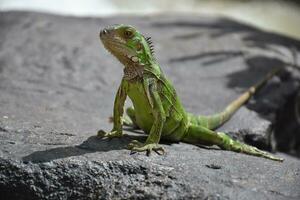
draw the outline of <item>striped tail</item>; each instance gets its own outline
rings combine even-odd
[[[276,68],[270,72],[259,82],[253,86],[251,87],[236,99],[229,104],[222,112],[215,114],[207,116],[197,116],[195,120],[196,120],[199,125],[207,127],[209,129],[213,130],[219,127],[229,120],[236,111],[244,104],[262,87],[273,77],[278,73],[280,72],[282,68]]]

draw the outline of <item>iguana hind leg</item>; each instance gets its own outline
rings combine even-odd
[[[184,142],[195,144],[214,145],[218,145],[221,149],[233,151],[266,158],[273,160],[279,161],[283,161],[283,159],[279,158],[276,157],[264,151],[260,150],[255,147],[248,145],[238,141],[234,140],[224,133],[220,132],[216,132],[208,129],[204,127],[196,125],[190,125],[190,127],[189,127],[186,135],[183,139]]]
[[[136,129],[139,129],[138,124],[137,126],[136,120],[135,111],[133,107],[128,107],[126,110],[126,112],[127,116],[124,116],[122,117],[123,125]]]

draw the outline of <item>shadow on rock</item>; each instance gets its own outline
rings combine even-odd
[[[186,28],[184,27],[191,28],[197,28],[198,30],[202,28],[214,30],[215,31],[212,31],[211,37],[219,37],[224,36],[229,34],[233,34],[241,32],[254,32],[258,30],[256,28],[239,23],[235,21],[223,18],[222,19],[216,20],[212,23],[213,22],[204,22],[198,21],[200,22],[182,21],[177,21],[159,22],[153,23],[153,27],[164,28],[179,27]],[[202,35],[200,34],[195,34],[195,33],[188,38],[191,39],[194,37],[199,37]],[[185,37],[179,37],[185,39],[187,38]]]
[[[196,61],[201,61],[201,67],[206,67],[220,65],[226,62],[230,65],[235,64],[232,60],[238,58],[242,58],[246,67],[241,70],[233,72],[227,75],[227,87],[237,89],[242,92],[259,81],[274,68],[282,68],[281,73],[271,80],[246,104],[247,108],[256,112],[263,118],[273,122],[272,132],[276,138],[268,137],[272,141],[267,144],[275,144],[279,150],[287,152],[295,152],[291,155],[299,154],[299,139],[296,139],[295,133],[299,125],[296,119],[294,110],[297,110],[295,100],[288,99],[295,99],[295,94],[299,91],[300,83],[300,66],[299,61],[300,45],[300,41],[281,35],[265,31],[228,19],[217,19],[212,22],[182,20],[161,22],[152,23],[154,27],[169,29],[173,28],[177,29],[181,29],[193,28],[194,32],[189,32],[173,36],[174,40],[194,40],[196,44],[198,38],[208,36],[213,40],[217,38],[221,38],[225,41],[231,34],[238,35],[243,48],[239,47],[235,50],[234,48],[208,51],[205,48],[199,52],[195,52],[192,54],[170,59],[169,63]],[[227,46],[232,46],[229,42]]]
[[[198,54],[185,56],[177,58],[174,58],[170,59],[170,63],[177,62],[182,62],[196,60],[205,59],[209,59],[206,61],[202,62],[202,64],[204,67],[210,65],[220,62],[224,62],[224,61],[232,59],[239,56],[243,56],[244,52],[242,51],[233,51],[230,50],[226,51],[215,51],[205,52]]]
[[[106,139],[102,139],[96,136],[92,136],[80,144],[78,145],[62,147],[55,148],[42,151],[36,151],[29,155],[22,158],[23,162],[29,162],[38,163],[47,162],[58,159],[70,157],[83,155],[88,153],[101,152],[105,152],[113,150],[117,150],[126,149],[128,144],[131,140],[135,140],[144,141],[147,136],[141,135],[129,135],[125,134],[123,138]]]
[[[200,30],[205,29],[210,30],[210,37],[212,38],[225,37],[232,34],[242,34],[246,33],[247,34],[243,37],[243,41],[248,45],[246,46],[256,47],[264,49],[269,49],[271,45],[277,45],[294,48],[296,50],[300,50],[300,41],[293,38],[293,39],[286,36],[281,35],[270,32],[262,31],[261,29],[253,27],[249,25],[246,25],[237,21],[232,20],[224,18],[220,18],[213,21],[206,22],[200,21],[196,22],[192,22],[187,20],[175,21],[157,22],[152,24],[153,26],[161,29],[166,28],[164,29],[169,29],[174,27],[191,28],[195,28],[196,32],[190,33],[186,33],[179,36],[173,36],[177,39],[182,39],[184,40],[189,39],[193,39],[204,36]]]

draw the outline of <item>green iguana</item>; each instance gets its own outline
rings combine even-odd
[[[100,31],[100,38],[106,49],[118,59],[124,66],[124,74],[119,88],[115,97],[113,113],[113,128],[109,133],[102,130],[98,131],[98,136],[111,138],[115,137],[119,137],[123,136],[122,127],[123,124],[142,129],[148,136],[144,144],[134,140],[128,146],[132,152],[141,152],[146,151],[148,155],[153,151],[160,154],[165,152],[163,147],[159,145],[160,139],[176,142],[182,141],[187,143],[209,145],[216,145],[223,149],[228,150],[235,151],[279,161],[283,160],[256,148],[234,140],[224,133],[213,131],[227,121],[256,91],[260,87],[276,73],[276,70],[267,75],[266,78],[256,85],[250,88],[238,98],[231,103],[220,113],[208,116],[196,116],[185,111],[180,101],[172,84],[166,78],[154,57],[151,39],[145,37],[131,25],[113,25]],[[123,117],[124,105],[127,95],[131,99],[134,108],[131,107],[126,110],[129,118]]]

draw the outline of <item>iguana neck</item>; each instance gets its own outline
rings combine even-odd
[[[131,67],[133,66],[129,66],[125,67],[123,71],[124,71],[123,79],[124,78],[126,80],[134,80],[138,78],[142,78],[143,76],[144,70],[144,66],[137,66]]]
[[[145,70],[148,71],[153,71],[152,69],[156,70],[157,68],[157,64],[154,58],[149,56],[138,56],[140,57],[128,58],[130,59],[124,62],[123,60],[124,70],[124,74],[123,78],[126,80],[135,80],[138,78],[142,78]]]

